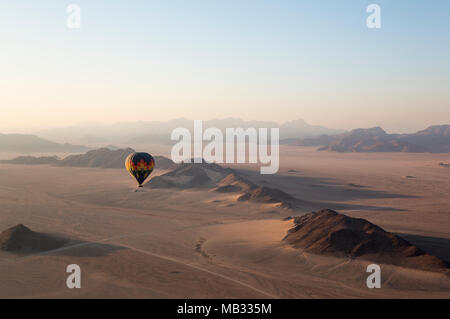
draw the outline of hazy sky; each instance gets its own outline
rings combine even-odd
[[[347,129],[380,125],[390,131],[412,131],[433,124],[450,123],[450,0],[421,1],[356,1],[220,0],[149,1],[13,0],[0,2],[0,132],[45,126],[63,126],[86,122],[106,122],[148,120],[165,120],[173,118],[209,119],[233,116],[245,119],[284,121],[302,118],[309,123]],[[367,29],[366,24],[366,8],[372,2],[381,6],[382,29]],[[81,29],[66,28],[66,8],[71,2],[81,6]]]

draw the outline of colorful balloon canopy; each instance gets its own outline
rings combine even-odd
[[[139,184],[139,187],[142,187],[142,184],[151,173],[153,171],[155,164],[154,158],[150,154],[142,152],[136,152],[131,154],[126,158],[125,162],[125,166],[129,173],[136,179]]]

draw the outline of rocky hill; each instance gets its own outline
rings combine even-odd
[[[201,162],[203,163],[183,163],[173,170],[163,175],[153,177],[144,187],[155,188],[197,189],[206,189],[217,192],[237,194],[237,201],[246,201],[277,204],[280,206],[288,208],[294,208],[303,204],[303,201],[293,197],[281,190],[263,186],[259,186],[240,175],[237,171],[212,163]]]
[[[61,160],[56,157],[41,157],[23,156],[10,160],[0,161],[0,163],[19,164],[31,165],[48,164],[66,167],[86,167],[109,168],[124,168],[125,159],[126,159],[128,155],[134,152],[134,150],[130,148],[112,150],[108,148],[99,148],[101,149],[91,150],[84,154],[70,155]],[[177,165],[171,160],[163,156],[154,156],[156,168],[166,170],[175,168]]]
[[[424,152],[446,153],[450,152],[450,125],[441,125],[439,126],[432,126],[416,133],[408,134],[388,134],[382,128],[378,127],[363,129],[356,129],[349,132],[337,135],[323,135],[314,137],[302,138],[292,138],[281,140],[279,144],[285,144],[295,146],[320,146],[319,150],[342,152]]]
[[[324,147],[319,148],[319,150],[326,150],[340,152],[429,152],[431,150],[423,146],[411,143],[394,135],[388,134],[378,126],[373,128],[365,129],[357,129],[352,131],[335,137],[334,140]]]
[[[46,234],[35,232],[21,224],[19,224],[0,233],[0,249],[6,251],[17,253],[24,253],[22,254],[40,252],[56,249],[64,245],[68,241],[65,239]]]
[[[450,125],[441,125],[439,126],[431,126],[424,130],[411,134],[405,134],[398,137],[402,140],[409,143],[425,147],[433,152],[440,153],[450,153]]]
[[[387,263],[412,268],[436,271],[443,271],[447,273],[450,265],[445,261],[437,257],[428,254],[397,235],[385,231],[381,228],[363,219],[349,217],[327,209],[294,218],[294,225],[283,240],[292,246],[314,254],[321,254],[359,258],[381,263]]]

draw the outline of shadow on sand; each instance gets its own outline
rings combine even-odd
[[[403,238],[408,241],[412,244],[425,251],[446,261],[450,263],[450,239],[446,238],[433,237],[411,234],[397,233],[397,235]]]
[[[95,242],[83,241],[75,240],[71,240],[66,244],[59,248],[47,251],[41,252],[40,255],[68,256],[87,257],[95,257],[106,256],[118,251],[128,249],[124,247],[110,244]]]
[[[108,255],[118,250],[125,249],[122,247],[103,243],[105,240],[98,242],[91,242],[72,239],[56,234],[41,232],[36,232],[22,224],[11,227],[0,233],[0,250],[20,256],[37,255],[86,256],[103,256]]]
[[[276,174],[272,175],[262,175],[257,172],[248,170],[236,169],[239,173],[255,183],[264,186],[280,189],[293,196],[300,199],[305,199],[321,208],[344,209],[360,209],[384,211],[406,211],[403,209],[399,209],[391,207],[372,206],[352,204],[346,204],[345,201],[372,199],[395,198],[416,198],[416,196],[386,192],[372,189],[368,186],[356,184],[345,184],[334,182],[330,179]]]

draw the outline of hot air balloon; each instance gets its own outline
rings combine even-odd
[[[142,152],[134,152],[127,157],[125,161],[125,166],[129,173],[136,179],[139,184],[139,187],[142,187],[142,184],[151,173],[153,171],[155,164],[154,158],[150,154]]]

